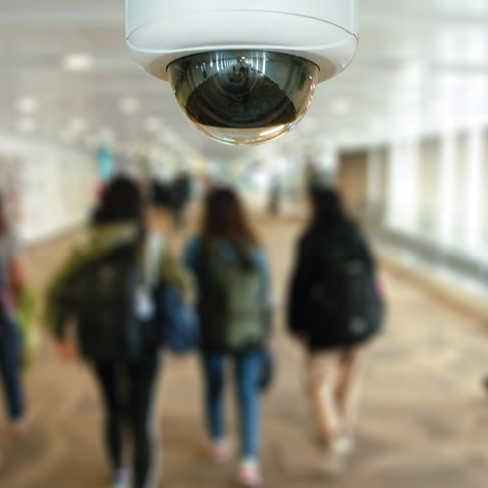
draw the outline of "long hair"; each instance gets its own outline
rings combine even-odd
[[[225,239],[235,245],[246,245],[259,246],[259,240],[250,223],[243,204],[237,193],[233,189],[226,187],[217,187],[212,189],[207,193],[204,204],[204,215],[201,227],[201,233],[204,238],[213,239]]]
[[[327,188],[317,188],[311,193],[310,197],[313,210],[313,215],[311,224],[312,228],[322,228],[322,229],[347,223],[351,221],[345,210],[340,194],[335,190]]]
[[[99,224],[104,224],[124,222],[133,222],[143,227],[145,218],[145,208],[143,194],[139,185],[128,177],[120,176],[112,180],[105,189],[99,206],[96,210],[94,216],[94,223]]]

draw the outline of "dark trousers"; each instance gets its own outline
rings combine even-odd
[[[0,373],[2,380],[7,412],[11,421],[16,421],[21,419],[25,412],[25,401],[21,375],[22,334],[18,326],[12,318],[0,314]]]
[[[154,355],[138,362],[117,364],[112,362],[95,361],[94,366],[95,374],[98,381],[104,404],[106,418],[105,425],[105,439],[113,470],[123,469],[123,442],[125,427],[128,427],[133,440],[134,456],[133,460],[134,476],[133,488],[148,488],[153,486],[152,478],[157,476],[158,434],[159,427],[157,421],[155,407],[157,401],[155,397],[159,366],[159,358]]]

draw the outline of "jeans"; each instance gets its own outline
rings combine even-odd
[[[258,385],[262,363],[262,354],[255,352],[245,352],[228,355],[221,353],[203,353],[203,369],[206,388],[206,413],[208,430],[212,440],[217,442],[225,439],[226,433],[224,403],[225,368],[229,358],[233,358],[237,403],[239,414],[241,449],[242,459],[248,461],[257,461],[259,457],[261,426],[260,398]]]
[[[151,356],[146,359],[137,362],[121,364],[103,361],[95,361],[94,366],[95,375],[98,381],[104,404],[106,417],[105,430],[105,441],[114,471],[120,470],[123,466],[122,454],[123,450],[124,426],[128,426],[132,435],[134,450],[134,488],[151,488],[157,485],[157,472],[159,436],[155,406],[158,402],[155,398],[159,366],[159,357]]]
[[[22,333],[15,320],[1,313],[0,324],[0,373],[2,377],[4,391],[7,410],[10,420],[15,422],[21,419],[25,413],[25,401],[21,375]]]

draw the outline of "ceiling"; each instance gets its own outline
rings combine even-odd
[[[0,131],[16,131],[68,140],[74,137],[114,134],[118,142],[159,139],[162,133],[167,143],[178,140],[210,157],[221,158],[232,157],[241,150],[210,141],[193,129],[178,109],[169,86],[145,74],[131,60],[125,45],[125,9],[123,0],[43,0],[42,4],[37,0],[0,0]],[[318,87],[313,105],[305,120],[284,140],[289,144],[320,144],[336,146],[353,146],[377,143],[400,137],[411,137],[476,124],[488,125],[488,0],[362,0],[360,49],[353,65],[340,76]],[[74,63],[75,71],[66,69],[66,63]]]

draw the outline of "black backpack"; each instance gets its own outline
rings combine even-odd
[[[332,239],[323,238],[315,243],[316,252],[314,253],[317,259],[315,270],[316,275],[315,284],[310,290],[305,313],[306,324],[317,330],[326,331],[331,343],[347,346],[351,346],[365,342],[373,338],[381,329],[383,320],[383,303],[376,290],[375,274],[370,262],[366,258],[364,252],[365,245],[357,232],[348,229]]]
[[[157,347],[158,342],[154,320],[155,310],[142,320],[137,301],[145,298],[150,307],[153,300],[152,291],[143,288],[143,272],[140,260],[142,244],[139,239],[137,242],[124,245],[113,250],[99,259],[93,261],[80,275],[77,281],[75,312],[79,345],[83,355],[88,358],[116,361],[136,361]]]

